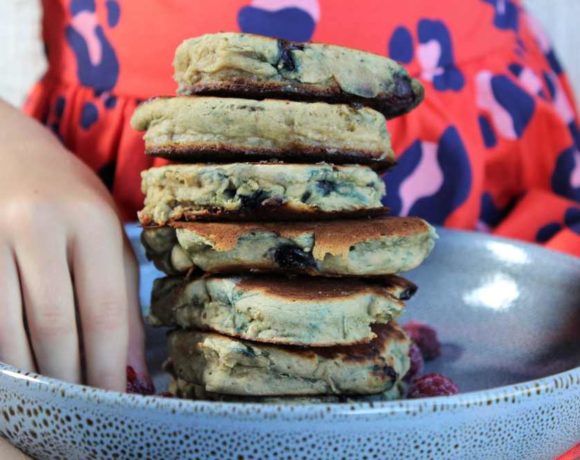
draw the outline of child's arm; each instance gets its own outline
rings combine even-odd
[[[3,460],[26,460],[30,458],[14,447],[6,440],[0,437],[0,458]]]
[[[35,369],[44,374],[72,382],[86,381],[90,385],[119,390],[125,390],[127,360],[139,372],[145,372],[143,361],[143,334],[137,297],[136,264],[111,198],[99,179],[79,160],[63,148],[56,138],[42,126],[0,101],[0,291],[0,360],[25,369]]]

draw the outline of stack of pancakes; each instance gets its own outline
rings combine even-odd
[[[169,276],[155,281],[149,322],[170,328],[168,370],[173,378],[172,392],[181,397],[229,399],[316,398],[321,400],[366,395],[390,398],[400,397],[400,384],[409,367],[409,339],[394,321],[404,309],[404,302],[414,294],[416,286],[395,274],[417,267],[434,248],[434,229],[422,219],[387,217],[381,202],[386,190],[379,174],[395,164],[385,120],[408,112],[422,100],[424,90],[402,67],[387,58],[336,46],[290,42],[246,34],[220,33],[187,40],[177,50],[174,64],[179,96],[153,99],[141,105],[134,114],[132,126],[145,132],[146,153],[179,162],[143,172],[145,206],[138,216],[144,228],[142,239],[150,259]]]

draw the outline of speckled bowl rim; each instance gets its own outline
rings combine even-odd
[[[282,417],[287,420],[303,420],[305,415],[315,416],[325,418],[336,416],[377,415],[381,416],[410,415],[435,411],[443,412],[448,410],[465,409],[517,401],[522,399],[539,398],[546,394],[566,388],[570,391],[576,388],[580,391],[580,367],[536,380],[484,390],[462,393],[453,396],[376,402],[295,404],[224,402],[183,400],[158,396],[145,396],[128,394],[68,383],[31,372],[23,372],[12,366],[0,362],[0,379],[5,378],[26,380],[28,387],[60,395],[64,399],[72,399],[79,398],[95,404],[126,409],[152,409],[172,414],[191,415],[202,413],[209,416],[228,417],[235,419],[254,420],[274,415]]]

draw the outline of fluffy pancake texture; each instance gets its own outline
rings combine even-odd
[[[376,169],[385,169],[395,161],[384,117],[379,113],[371,109],[321,103],[307,103],[277,100],[259,100],[207,97],[155,98],[139,106],[133,115],[132,124],[135,129],[145,131],[146,153],[181,161],[202,161],[207,162],[281,160],[291,162],[315,163],[321,161],[367,164]]]
[[[237,96],[255,98],[271,97],[276,98],[363,104],[373,108],[390,118],[406,113],[418,105],[424,97],[424,90],[419,81],[412,79],[404,68],[394,61],[386,57],[334,45],[290,42],[256,35],[237,33],[219,33],[205,35],[187,40],[177,48],[174,63],[174,77],[179,86],[178,93],[183,94],[210,94],[220,96]]]
[[[216,223],[194,222],[177,224],[173,227],[157,227],[145,228],[142,235],[142,241],[148,256],[160,270],[173,275],[198,270],[213,273],[220,273],[253,271],[298,273],[316,276],[379,276],[412,270],[421,264],[433,249],[437,236],[434,228],[422,219],[410,217],[381,217],[374,219],[341,220],[331,221],[267,223]]]
[[[385,185],[379,176],[368,167],[356,166],[334,166],[327,164],[290,164],[234,163],[222,165],[202,164],[162,166],[142,172],[142,189],[145,196],[145,205],[139,216],[141,223],[163,225],[169,222],[196,220],[281,220],[295,218],[330,218],[340,216],[373,215],[385,212],[380,200],[385,195]]]
[[[170,376],[169,393],[174,396],[182,399],[205,400],[227,402],[250,403],[279,404],[289,405],[325,403],[345,403],[380,402],[401,399],[406,393],[405,383],[399,382],[391,388],[382,393],[371,395],[358,396],[348,395],[295,396],[280,397],[270,396],[265,397],[226,395],[217,393],[206,392],[202,386],[191,384],[181,379]],[[171,372],[172,365],[169,361],[166,365],[168,372]]]
[[[226,32],[205,35],[184,41],[176,50],[174,62],[177,97],[156,97],[139,105],[130,121],[133,128],[143,132],[146,154],[170,160],[141,173],[145,204],[138,217],[143,229],[141,237],[148,258],[168,276],[155,281],[148,320],[151,325],[169,328],[166,370],[170,375],[170,393],[181,398],[218,401],[287,404],[382,401],[405,397],[407,383],[403,380],[410,368],[411,340],[396,322],[418,287],[397,274],[417,267],[430,255],[438,235],[426,221],[411,217],[385,217],[388,209],[381,205],[387,190],[380,174],[396,164],[386,120],[409,112],[423,100],[424,88],[400,65],[387,57],[334,45],[294,42],[251,34]]]
[[[225,335],[266,343],[305,346],[324,346],[347,345],[368,342],[377,336],[371,328],[376,323],[384,324],[399,316],[404,309],[404,302],[415,293],[416,285],[395,275],[365,283],[354,279],[344,280],[325,278],[307,279],[302,277],[248,276],[217,276],[186,280],[179,278],[165,278],[157,280],[154,286],[149,320],[153,325],[217,331]]]
[[[376,394],[385,392],[397,384],[408,371],[410,364],[408,354],[410,344],[407,336],[393,321],[386,325],[377,325],[374,329],[377,337],[368,344],[322,348],[308,348],[276,346],[241,340],[213,333],[177,330],[168,335],[169,355],[175,376],[189,383],[201,386],[204,391],[229,395],[268,396],[330,395],[335,394]]]

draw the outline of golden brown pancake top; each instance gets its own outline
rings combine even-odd
[[[194,231],[201,236],[211,241],[217,251],[228,251],[235,247],[239,238],[244,235],[253,231],[261,231],[272,232],[282,237],[291,238],[310,231],[314,234],[315,244],[313,254],[315,258],[322,259],[325,254],[342,255],[347,254],[351,247],[358,243],[387,236],[397,236],[402,237],[415,235],[428,231],[428,225],[421,219],[413,217],[379,217],[372,219],[362,219],[309,222],[287,222],[265,223],[254,222],[228,223],[209,223],[195,222],[173,223],[174,228]]]

